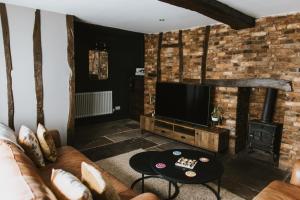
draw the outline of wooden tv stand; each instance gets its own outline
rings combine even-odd
[[[218,152],[223,152],[227,150],[229,141],[229,130],[221,128],[211,127],[206,127],[198,126],[193,124],[181,122],[174,120],[166,119],[158,117],[153,117],[149,115],[140,115],[140,125],[142,132],[146,131],[178,141],[194,146],[210,151],[217,153]]]

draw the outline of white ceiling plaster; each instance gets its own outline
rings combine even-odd
[[[155,0],[2,0],[2,2],[12,4],[33,8],[68,14],[74,15],[86,22],[95,24],[123,29],[137,32],[148,33],[155,33],[163,31],[167,31],[215,24],[219,22],[195,12],[174,6]],[[300,0],[218,0],[247,14],[257,18],[265,16],[278,15],[282,15],[295,12],[300,12]],[[166,20],[162,22],[158,20],[162,18]]]

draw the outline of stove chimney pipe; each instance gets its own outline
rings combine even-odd
[[[273,119],[274,109],[275,109],[276,101],[278,90],[276,89],[271,88],[267,88],[266,95],[265,97],[263,111],[261,117],[261,121],[265,123],[272,123]]]

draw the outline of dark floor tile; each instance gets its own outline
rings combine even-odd
[[[160,145],[173,142],[173,140],[160,136],[153,134],[143,134],[144,138],[157,144]]]
[[[189,149],[200,150],[199,148],[193,147],[193,146],[178,142],[174,141],[160,145],[158,145],[158,147],[164,150],[175,149]]]
[[[138,125],[138,122],[132,120],[126,119],[124,120],[120,120],[109,122],[100,123],[87,125],[77,126],[75,129],[75,137],[74,142],[78,141],[82,143],[88,143],[92,141],[97,140],[101,137],[105,136],[109,136],[114,134],[128,131],[132,130],[136,130],[136,126]]]
[[[258,177],[256,178],[261,179],[263,180],[259,180],[259,183],[257,181],[253,183],[253,185],[257,185],[260,183],[263,186],[268,182],[274,179],[275,178],[280,180],[284,180],[284,179],[288,173],[287,171],[284,171],[259,161],[251,158],[244,155],[245,156],[239,156],[234,159],[230,160],[226,163],[226,167],[227,165],[229,169],[235,173],[237,173],[248,176],[249,177]],[[247,173],[244,172],[246,171]]]
[[[149,148],[145,149],[148,151],[164,151],[164,150],[156,146],[154,146]]]
[[[235,193],[238,195],[251,200],[254,196],[271,182],[274,180],[284,180],[288,173],[289,172],[283,171],[258,160],[252,158],[246,154],[242,153],[234,158],[223,161],[224,167],[223,184],[224,182],[223,186],[230,191]],[[237,190],[236,192],[236,188],[240,188]]]
[[[76,144],[76,142],[73,146],[80,150],[84,150],[97,147],[113,143],[113,141],[105,137],[100,137],[95,140],[85,143],[81,142],[78,143],[80,144]]]
[[[156,144],[152,142],[146,140],[142,138],[133,138],[135,139],[131,139],[103,146],[87,150],[81,152],[84,154],[93,161],[97,161],[103,159],[132,151],[141,148],[146,149],[155,146]]]
[[[131,129],[139,129],[140,128],[140,124],[137,122],[133,123],[126,123],[125,126]]]
[[[222,177],[221,187],[222,187],[235,194],[247,200],[251,200],[255,197],[258,192],[259,191],[254,190],[246,185],[243,184],[239,182],[233,177]]]
[[[248,152],[250,151],[245,151],[240,154],[242,155],[246,155],[246,156],[263,163],[270,166],[274,166],[273,156],[272,156],[268,153],[263,152],[263,151],[256,150],[250,153]]]
[[[134,138],[138,138],[142,137],[141,130],[139,129],[135,129],[131,130],[122,132],[109,135],[105,136],[109,139],[115,142],[118,142]]]

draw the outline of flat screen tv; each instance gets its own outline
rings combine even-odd
[[[155,114],[155,115],[192,123],[205,126],[208,126],[210,121],[211,105],[212,87],[203,85],[199,85],[176,83],[165,83],[159,82],[156,86]]]

